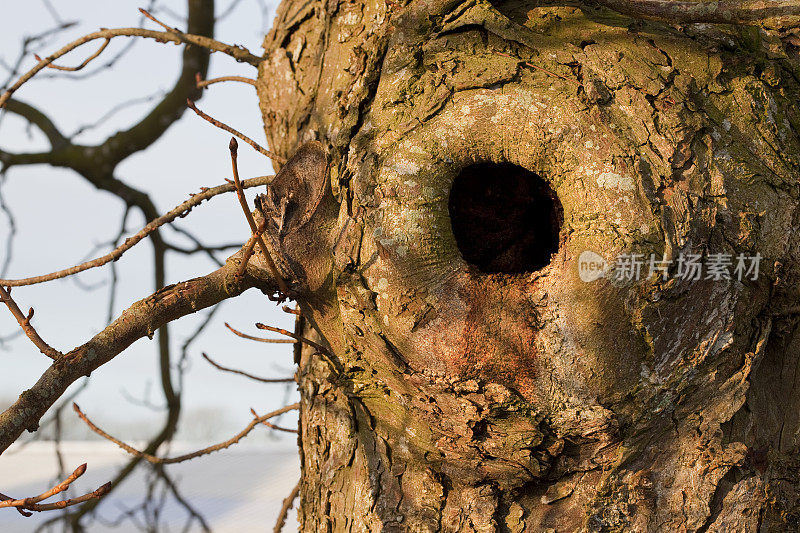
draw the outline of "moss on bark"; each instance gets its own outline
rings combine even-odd
[[[306,350],[301,359],[302,526],[305,531],[561,531],[784,530],[796,521],[798,397],[793,370],[800,360],[796,307],[800,274],[798,251],[798,49],[776,32],[720,26],[674,26],[641,22],[581,4],[533,7],[526,2],[420,0],[413,2],[283,2],[269,36],[257,86],[270,147],[288,157],[304,142],[318,139],[330,153],[330,185],[338,207],[316,222],[331,228],[331,245],[309,253],[331,269],[323,290],[299,299],[304,314],[342,366],[337,369]],[[463,260],[449,224],[448,200],[451,184],[462,168],[480,162],[513,163],[544,177],[556,193],[565,211],[559,248],[545,268],[523,274],[483,273]],[[762,255],[758,280],[664,280],[645,271],[639,282],[604,278],[587,284],[578,277],[578,258],[588,249],[610,260],[623,253],[676,261],[682,254]],[[302,255],[305,250],[286,242],[284,254]]]

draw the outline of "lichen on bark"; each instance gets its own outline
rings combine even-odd
[[[329,153],[330,206],[314,222],[325,228],[312,250],[296,242],[283,243],[283,255],[315,264],[323,282],[298,297],[312,337],[330,347],[336,366],[305,349],[300,360],[302,489],[301,524],[305,531],[674,531],[785,530],[796,526],[798,396],[794,370],[800,356],[796,306],[800,261],[798,254],[798,49],[777,32],[756,28],[642,22],[583,4],[433,0],[396,3],[370,0],[359,2],[283,2],[267,39],[257,87],[270,147],[288,158],[302,143],[317,139]],[[516,164],[546,179],[564,208],[559,248],[545,268],[524,274],[484,273],[463,260],[449,223],[448,200],[453,180],[465,166],[483,162]],[[587,284],[578,277],[577,259],[585,249],[609,258],[628,252],[674,260],[682,254],[761,254],[758,280],[603,279]]]

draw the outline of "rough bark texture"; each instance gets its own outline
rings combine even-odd
[[[586,6],[474,0],[359,1],[285,1],[267,38],[258,89],[270,147],[287,157],[308,141],[319,140],[331,158],[324,193],[289,234],[273,238],[283,269],[300,281],[299,301],[311,335],[330,348],[328,358],[306,350],[298,354],[302,400],[300,441],[303,465],[300,516],[303,531],[785,531],[800,528],[798,437],[800,430],[800,335],[797,306],[800,277],[798,55],[793,38],[756,28],[649,24]],[[559,249],[545,268],[525,274],[484,274],[461,258],[448,217],[450,185],[463,167],[478,162],[513,163],[546,178],[564,208]],[[586,249],[610,258],[627,252],[675,259],[681,253],[762,254],[758,280],[580,281],[576,259]]]

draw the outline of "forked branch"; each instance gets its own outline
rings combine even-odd
[[[66,45],[52,54],[42,59],[34,67],[24,74],[0,96],[0,108],[2,108],[13,93],[44,68],[48,68],[53,62],[79,47],[90,42],[101,39],[108,40],[118,37],[139,37],[153,39],[159,42],[171,42],[177,44],[192,44],[209,50],[222,52],[241,62],[245,62],[255,66],[259,65],[262,59],[252,54],[244,47],[225,44],[208,37],[172,31],[157,31],[138,28],[118,28],[114,29],[105,29],[88,34]]]
[[[130,237],[121,245],[105,255],[69,268],[42,275],[19,279],[0,279],[0,284],[9,287],[31,285],[50,281],[70,276],[92,268],[100,267],[118,259],[128,250],[134,246],[147,236],[160,227],[188,214],[192,209],[204,201],[220,194],[236,191],[236,185],[232,183],[227,183],[213,188],[205,188],[199,193],[194,195],[188,200],[177,206],[164,215],[150,222],[134,235]],[[262,176],[241,181],[241,188],[249,188],[268,184],[274,176]]]
[[[31,513],[26,511],[33,511],[37,512],[60,509],[78,504],[93,499],[97,499],[103,496],[110,488],[110,483],[105,484],[96,490],[83,495],[77,498],[64,500],[45,504],[38,503],[64,491],[77,479],[85,473],[87,466],[85,463],[80,466],[66,479],[38,496],[20,499],[14,499],[0,493],[0,508],[16,508],[19,512],[25,516],[31,516]]]
[[[0,300],[5,303],[9,310],[15,318],[24,332],[33,343],[43,354],[52,359],[56,359],[62,356],[62,353],[54,349],[45,342],[34,328],[31,323],[34,313],[33,308],[30,308],[28,314],[24,315],[16,303],[11,296],[11,288],[7,290],[0,284]]]
[[[236,296],[250,288],[257,287],[266,292],[277,292],[277,284],[266,276],[266,272],[256,269],[243,276],[236,275],[239,265],[239,255],[234,255],[219,269],[207,275],[161,289],[152,295],[135,303],[121,314],[117,319],[86,343],[57,359],[30,389],[22,393],[16,402],[0,415],[0,453],[6,449],[19,437],[24,430],[36,431],[40,419],[72,383],[82,376],[86,376],[115,357],[138,339],[146,336],[151,337],[157,329],[172,321]]]
[[[74,402],[73,407],[77,414],[88,426],[93,431],[104,438],[116,444],[124,450],[153,464],[173,464],[183,462],[221,450],[225,449],[238,442],[249,434],[256,426],[271,418],[299,408],[299,403],[289,405],[252,420],[241,432],[229,439],[220,443],[186,454],[170,458],[160,457],[144,453],[119,440],[108,434],[91,422]]]
[[[103,52],[110,42],[111,38],[106,38],[99,48],[91,55],[78,65],[74,67],[59,66],[52,63],[48,64],[47,68],[63,71],[74,72],[79,71],[82,69],[99,56]],[[34,54],[35,59],[41,62],[42,58],[36,54]]]
[[[271,429],[279,431],[297,434],[300,433],[295,429],[286,428],[273,424],[266,420],[261,423]],[[251,408],[250,411],[253,416],[260,419],[260,415],[254,410],[256,409]]]
[[[232,137],[229,144],[229,148],[232,165],[232,172],[238,199],[252,233],[256,238],[256,240],[264,256],[265,261],[274,279],[276,280],[281,291],[284,295],[288,295],[289,291],[287,286],[277,268],[272,258],[271,254],[251,213],[247,203],[239,176],[238,167],[238,144],[234,136]]]

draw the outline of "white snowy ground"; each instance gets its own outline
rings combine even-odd
[[[271,531],[283,501],[299,479],[299,461],[294,437],[290,436],[273,442],[236,445],[227,450],[167,467],[170,475],[177,483],[182,496],[198,509],[214,533],[264,531]],[[29,497],[52,487],[57,466],[52,443],[34,441],[20,450],[13,447],[0,456],[0,491],[12,497]],[[66,467],[70,472],[84,461],[88,463],[88,471],[73,485],[78,489],[69,493],[73,496],[93,490],[112,478],[129,456],[111,443],[96,441],[62,443],[62,450]],[[126,509],[137,506],[144,497],[147,468],[138,467],[125,483],[114,491],[100,508],[99,515],[106,520],[114,520]],[[0,533],[31,533],[47,519],[54,515],[50,511],[25,518],[12,509],[0,509]],[[161,532],[183,531],[186,523],[186,511],[171,497],[163,511]],[[141,531],[130,520],[112,529],[96,520],[88,529],[90,533],[112,531],[119,533]],[[175,455],[203,447],[207,444],[174,444],[168,455]],[[291,510],[284,532],[297,531],[296,513]],[[189,531],[202,531],[196,523]]]

